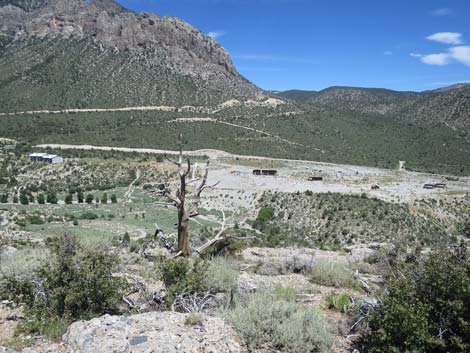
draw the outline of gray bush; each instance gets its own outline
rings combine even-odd
[[[347,263],[343,262],[327,260],[318,260],[313,266],[311,270],[311,278],[313,282],[323,285],[327,286],[344,287],[353,287],[356,285],[356,281],[354,277],[354,272]]]
[[[310,308],[303,307],[294,301],[278,300],[270,293],[257,293],[252,295],[245,300],[237,302],[234,307],[224,312],[224,316],[234,327],[244,339],[251,351],[267,345],[287,352],[298,353],[311,353],[316,352],[323,353],[330,352],[333,341],[333,336],[325,319],[317,312]]]
[[[238,288],[238,284],[239,270],[235,264],[231,260],[224,257],[217,257],[212,259],[209,263],[205,276],[204,281],[207,288],[214,292],[235,292]]]

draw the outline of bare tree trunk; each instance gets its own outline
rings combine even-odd
[[[166,158],[178,166],[178,173],[180,181],[180,184],[175,196],[171,195],[167,190],[165,194],[173,203],[177,209],[178,213],[178,232],[177,253],[183,256],[190,256],[189,237],[189,216],[186,204],[186,177],[190,174],[191,166],[190,161],[188,158],[186,167],[183,163],[183,153],[182,149],[183,145],[182,136],[180,133],[178,142],[179,146],[179,156],[178,161],[174,161],[168,158]]]
[[[178,197],[180,201],[177,206],[178,212],[178,243],[177,252],[181,252],[183,256],[190,256],[189,239],[189,216],[187,211],[185,202],[186,200],[186,173],[180,173],[180,188],[178,193]],[[189,162],[188,164],[188,172],[189,170]]]

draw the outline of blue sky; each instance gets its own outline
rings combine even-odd
[[[399,90],[426,90],[461,82],[470,82],[470,0],[323,0],[319,1],[309,0],[118,0],[121,4],[130,9],[180,17],[207,34],[213,35],[221,45],[227,49],[240,73],[262,88],[270,90],[303,89],[316,90],[335,85],[370,87],[382,87]]]

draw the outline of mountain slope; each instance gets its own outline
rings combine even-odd
[[[227,52],[213,40],[185,22],[173,17],[163,17],[152,14],[138,14],[125,9],[111,0],[86,1],[82,0],[0,0],[0,110],[5,111],[27,109],[66,107],[82,107],[138,105],[215,105],[229,99],[263,99],[266,94],[238,74]]]
[[[375,113],[390,116],[404,121],[408,123],[418,123],[425,126],[444,124],[454,129],[463,129],[470,132],[470,85],[461,84],[432,91],[418,92],[403,92],[374,88],[338,87],[332,87],[319,91],[293,91],[279,92],[278,96],[299,101],[342,110],[348,110],[363,113]]]

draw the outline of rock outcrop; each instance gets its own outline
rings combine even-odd
[[[231,327],[220,318],[203,316],[197,323],[188,324],[186,320],[189,314],[183,314],[172,312],[152,312],[128,317],[107,315],[90,321],[82,321],[72,324],[64,336],[67,352],[80,353],[110,353],[115,352],[150,353],[179,353],[183,352],[206,353],[240,353],[245,352],[240,340]]]
[[[173,312],[151,312],[143,314],[139,314],[131,316],[113,316],[107,315],[87,321],[74,322],[69,328],[63,338],[63,343],[47,345],[43,344],[24,349],[23,353],[166,353],[247,353],[243,343],[231,327],[220,318],[201,315],[195,320],[187,320],[190,314],[184,314]],[[14,350],[0,346],[0,353],[18,353]]]
[[[10,111],[25,108],[37,108],[41,101],[49,106],[75,107],[161,105],[192,105],[203,106],[219,104],[230,99],[261,100],[267,97],[265,93],[238,74],[227,51],[214,40],[189,24],[175,17],[167,17],[149,13],[138,13],[128,10],[111,0],[50,0],[46,1],[0,0],[0,108],[4,105],[11,106]],[[38,98],[38,102],[33,102],[36,97],[52,91],[50,101]],[[26,99],[21,99],[24,90]],[[11,92],[16,93],[7,100]]]

